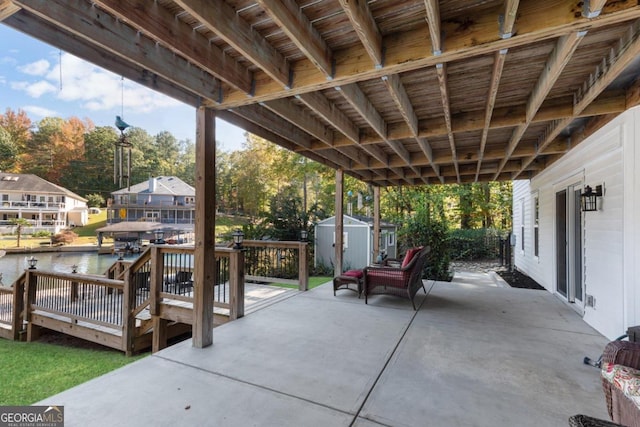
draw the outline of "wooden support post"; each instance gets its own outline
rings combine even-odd
[[[167,347],[167,336],[168,320],[160,318],[159,316],[153,316],[152,320],[153,324],[152,347],[152,353],[159,351]]]
[[[27,323],[27,341],[30,342],[37,339],[39,335],[39,327],[34,325],[31,320],[32,306],[35,302],[36,298],[37,284],[37,276],[34,270],[27,270],[26,281],[26,297],[27,299],[25,305],[25,320]]]
[[[380,236],[381,232],[380,227],[380,186],[373,186],[374,196],[374,210],[373,225],[374,229],[373,238],[374,239],[373,246],[373,262],[376,262],[377,258],[380,253]]]
[[[308,289],[309,276],[308,261],[308,242],[300,242],[299,245],[299,291],[307,291]]]
[[[216,275],[215,246],[215,112],[205,107],[198,107],[197,112],[196,143],[196,166],[195,187],[196,191],[195,228],[194,289],[194,312],[192,342],[194,347],[201,348],[209,346],[213,343],[213,311],[214,289]]]
[[[335,264],[334,277],[338,277],[342,274],[343,260],[343,195],[344,171],[339,168],[336,172],[335,211]]]
[[[23,321],[26,315],[25,310],[25,282],[18,280],[15,284],[13,291],[13,298],[12,335],[12,340],[19,340],[23,327]]]
[[[135,282],[132,271],[127,269],[124,276],[124,284],[122,310],[123,327],[122,332],[122,350],[129,356],[133,355],[135,348],[134,349],[135,335],[135,317],[132,313],[135,306],[135,294],[136,296]]]
[[[168,322],[160,317],[160,305],[161,299],[160,294],[162,290],[164,279],[164,257],[160,247],[156,246],[152,246],[150,255],[151,261],[150,288],[150,304],[149,311],[152,318],[153,329],[152,330],[152,352],[157,352],[167,346],[167,332]]]
[[[160,304],[161,300],[160,295],[162,291],[164,276],[163,278],[164,270],[164,257],[159,246],[152,246],[151,251],[150,294],[150,314],[157,317],[160,313]],[[155,328],[154,333],[155,335]]]
[[[244,278],[245,274],[244,269],[244,252],[240,250],[235,250],[230,254],[229,267],[230,272],[229,283],[229,320],[235,320],[244,316],[244,293],[245,295]]]

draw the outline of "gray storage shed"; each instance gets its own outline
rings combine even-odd
[[[343,269],[346,270],[363,268],[373,262],[373,219],[368,217],[343,215]],[[315,253],[314,262],[315,266],[322,266],[333,267],[335,263],[335,215],[317,223],[315,227]],[[397,226],[392,224],[381,221],[380,226],[381,230],[380,234],[381,238],[380,250],[385,252],[389,257],[393,258],[397,256]]]

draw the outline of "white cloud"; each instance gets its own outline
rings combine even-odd
[[[19,82],[12,82],[11,87],[12,89],[26,92],[30,97],[35,98],[39,98],[43,95],[47,93],[55,92],[57,88],[45,80],[40,80],[40,81],[33,83],[23,81]]]
[[[20,108],[26,112],[35,116],[42,117],[42,118],[47,117],[52,117],[59,116],[59,115],[56,111],[41,107],[37,106],[30,105]]]
[[[50,62],[44,59],[43,59],[18,67],[18,70],[26,74],[34,76],[41,76],[45,75],[48,71],[50,67]]]
[[[17,63],[17,60],[13,57],[7,56],[5,56],[0,58],[0,64],[5,65],[3,64],[14,65],[14,67]]]
[[[91,111],[104,111],[123,108],[132,112],[150,112],[161,108],[181,105],[177,101],[127,80],[124,80],[124,92],[122,77],[80,59],[70,54],[66,53],[61,56],[61,67],[59,63],[49,69],[46,78],[52,82],[59,82],[62,76],[62,89],[57,95],[58,99],[70,102],[79,101],[84,109]]]

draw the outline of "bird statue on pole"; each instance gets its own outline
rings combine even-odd
[[[116,116],[115,126],[122,132],[127,128],[131,126],[130,125],[123,121],[120,116]]]

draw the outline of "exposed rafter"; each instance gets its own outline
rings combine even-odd
[[[514,32],[514,28],[518,10],[519,4],[519,0],[505,0],[505,9],[504,13],[501,17],[500,24],[500,33],[502,38],[508,38],[512,36]]]
[[[206,38],[181,21],[176,19],[166,9],[159,7],[157,3],[144,0],[132,0],[125,3],[118,0],[96,0],[94,3],[153,39],[166,45],[176,54],[188,56],[189,60],[197,64],[230,85],[248,94],[251,90],[251,83],[252,75],[246,68],[238,63],[214,45],[213,47]]]
[[[88,44],[97,46],[113,55],[118,56],[143,68],[152,70],[166,79],[186,89],[200,94],[214,104],[220,101],[221,89],[219,80],[195,67],[190,67],[186,60],[165,48],[157,46],[153,41],[106,13],[102,13],[87,2],[80,0],[50,0],[46,1],[28,0],[15,0],[16,4],[56,26],[60,27],[81,38]],[[107,32],[101,29],[110,28],[115,30]],[[178,74],[175,70],[182,70]]]
[[[305,105],[314,111],[351,141],[357,144],[360,140],[359,131],[358,127],[333,104],[329,102],[325,96],[317,92],[299,95],[297,96]]]
[[[383,64],[382,38],[377,25],[371,13],[366,1],[358,0],[339,0],[340,3],[358,36],[364,48],[374,63],[375,68],[382,68]]]
[[[592,18],[599,16],[607,0],[584,0],[583,5],[583,14],[585,17]]]
[[[434,55],[440,55],[442,52],[441,31],[439,5],[439,0],[424,0],[426,11],[430,37],[431,39],[432,51]]]
[[[252,62],[263,70],[268,75],[286,89],[290,86],[290,69],[286,59],[246,22],[236,14],[234,10],[222,0],[175,0],[179,5],[205,25],[209,30],[215,33]]]
[[[499,50],[523,46],[537,41],[559,37],[571,31],[588,30],[640,18],[640,6],[629,10],[625,9],[602,15],[593,20],[578,16],[572,11],[575,4],[572,0],[541,0],[520,5],[519,12],[521,17],[518,21],[518,36],[502,40],[495,30],[496,17],[504,10],[491,10],[470,20],[476,24],[466,31],[456,32],[447,37],[447,49],[439,56],[434,56],[424,48],[422,41],[427,37],[428,29],[417,29],[395,34],[382,43],[385,47],[384,69],[372,69],[363,64],[363,57],[368,56],[360,45],[334,53],[336,65],[336,72],[332,81],[327,81],[324,74],[311,72],[312,64],[299,61],[294,65],[294,70],[305,70],[304,75],[299,75],[296,79],[296,87],[287,92],[272,82],[266,81],[256,87],[255,99],[248,100],[244,94],[233,92],[226,96],[220,108],[226,108],[319,90],[377,78],[387,75],[433,66],[437,64],[460,60],[471,54],[475,56],[491,54]],[[553,15],[553,24],[548,26],[540,25],[548,20]]]
[[[14,4],[13,4],[11,0],[0,0],[0,21],[2,21],[15,13],[20,10],[20,7]]]
[[[629,30],[628,34],[620,41],[616,50],[612,50],[608,57],[590,76],[588,80],[583,83],[583,89],[576,94],[576,101],[574,107],[574,117],[552,121],[544,135],[538,142],[537,152],[523,161],[521,170],[514,174],[514,178],[518,177],[555,138],[571,123],[573,118],[581,113],[596,97],[600,95],[613,80],[623,72],[630,62],[634,60],[640,52],[640,22],[636,22]]]
[[[442,101],[445,124],[454,166],[458,180],[460,180],[459,168],[457,155],[457,151],[455,143],[455,138],[453,133],[451,116],[449,96],[447,81],[447,77],[446,64],[437,64],[436,69]]]
[[[418,137],[418,119],[415,113],[413,106],[405,89],[398,75],[391,75],[382,79],[387,87],[388,91],[408,126],[410,132],[423,151],[427,159],[432,163],[432,151],[427,139]],[[439,169],[434,163],[432,166],[438,176]],[[410,159],[406,163],[411,164]],[[425,177],[425,183],[428,183]],[[408,152],[405,156],[408,156]]]
[[[527,103],[526,110],[525,123],[516,127],[512,134],[511,138],[505,151],[505,157],[500,164],[494,177],[496,178],[501,173],[502,169],[520,141],[547,95],[559,77],[561,73],[569,61],[586,32],[581,31],[579,32],[574,32],[560,38],[548,58],[543,72],[540,76],[531,94]]]
[[[227,0],[47,0],[0,0],[0,17],[8,25],[194,107],[212,107],[217,115],[295,152],[375,185],[410,185],[497,180],[534,176],[569,150],[585,136],[640,100],[640,89],[627,92],[633,78],[640,73],[640,49],[636,45],[640,5],[636,2],[554,0],[445,2],[433,0],[408,0],[401,2],[358,0],[259,0],[246,2]],[[577,86],[591,72],[581,89]]]
[[[491,126],[491,120],[493,113],[496,98],[507,52],[506,50],[500,50],[494,56],[494,61],[490,86],[486,102],[484,123],[480,143],[479,156],[475,178],[476,182],[479,177],[483,158],[489,131]]]
[[[278,25],[315,66],[324,73],[327,78],[331,79],[333,74],[332,67],[332,54],[326,43],[319,34],[294,0],[257,0],[257,3],[261,5]]]

